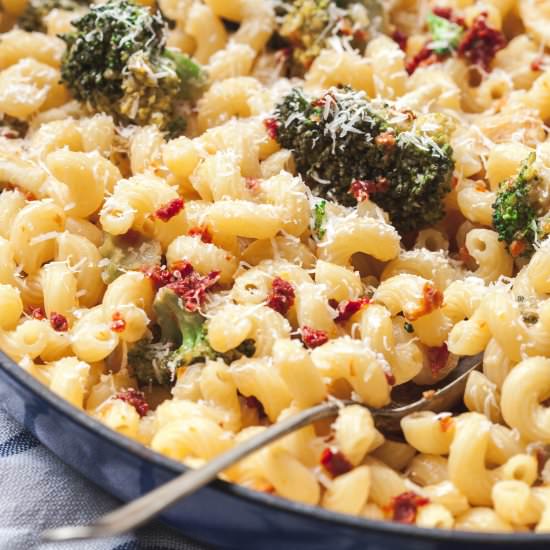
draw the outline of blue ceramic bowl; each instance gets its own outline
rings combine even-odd
[[[480,550],[489,546],[494,548],[547,547],[550,543],[550,535],[517,534],[511,535],[493,535],[422,529],[388,522],[377,522],[330,512],[320,508],[302,505],[221,481],[217,481],[165,512],[160,520],[196,540],[224,549],[277,550],[283,548],[313,550],[380,550],[384,549],[437,550]],[[0,352],[0,401],[11,415],[30,430],[42,443],[68,464],[109,493],[123,501],[134,499],[187,470],[182,464],[168,459],[114,432],[59,398]]]

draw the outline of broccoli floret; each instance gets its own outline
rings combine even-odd
[[[450,54],[457,50],[464,32],[464,28],[458,24],[448,19],[430,13],[427,18],[428,29],[432,39],[429,45],[429,49],[440,55],[445,55]]]
[[[61,76],[75,98],[86,103],[91,110],[104,112],[112,115],[120,124],[155,124],[164,130],[169,131],[176,127],[182,128],[182,120],[177,111],[179,101],[193,99],[199,94],[205,82],[205,75],[201,68],[186,55],[166,48],[165,23],[159,12],[151,13],[148,8],[135,5],[125,0],[111,0],[106,4],[93,6],[89,12],[72,23],[76,31],[60,36],[68,44],[62,63]]]
[[[115,236],[107,235],[103,244],[99,249],[100,252],[106,261],[102,271],[102,277],[105,284],[109,284],[127,271],[135,271],[147,266],[154,266],[161,263],[162,251],[161,244],[157,241],[147,239],[134,231],[122,236]]]
[[[68,11],[77,11],[82,8],[89,5],[89,0],[29,0],[29,1],[24,11],[18,19],[17,23],[19,27],[27,31],[46,32],[45,18],[52,10],[57,9]]]
[[[493,225],[499,235],[499,239],[505,242],[512,256],[530,257],[535,249],[535,243],[544,239],[550,231],[547,208],[542,202],[541,191],[543,183],[536,166],[536,153],[532,153],[525,160],[516,176],[502,183],[499,187],[496,200],[493,206]]]
[[[283,43],[290,47],[290,74],[297,76],[302,76],[320,53],[322,49],[326,48],[330,38],[336,36],[347,41],[354,48],[364,51],[368,38],[381,27],[384,12],[380,0],[295,0],[286,3],[278,32],[279,37],[283,39]]]
[[[450,190],[454,166],[451,147],[448,142],[448,128],[434,115],[419,119],[409,111],[399,111],[390,104],[370,101],[364,92],[332,88],[324,96],[311,98],[305,96],[301,90],[295,89],[279,103],[275,110],[276,136],[280,144],[293,152],[297,170],[316,195],[350,206],[354,204],[353,194],[358,186],[362,188],[363,193],[387,212],[396,228],[404,233],[435,224],[444,217],[443,199]]]
[[[128,352],[128,360],[139,383],[143,385],[152,384],[169,385],[175,378],[175,373],[178,368],[186,366],[209,359],[215,360],[220,358],[228,364],[244,356],[251,357],[255,352],[255,344],[253,340],[246,340],[236,349],[223,354],[214,351],[208,341],[205,319],[200,313],[187,311],[174,291],[168,288],[163,288],[158,293],[154,302],[154,308],[161,334],[159,342],[146,339],[139,342]]]

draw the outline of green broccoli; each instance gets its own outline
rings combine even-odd
[[[435,114],[419,118],[409,111],[400,111],[390,104],[370,101],[364,92],[333,88],[321,97],[307,98],[300,89],[295,89],[276,106],[274,118],[265,123],[275,127],[276,138],[282,146],[292,151],[298,172],[316,195],[350,206],[354,204],[354,198],[367,196],[387,212],[398,230],[404,233],[435,224],[444,217],[443,199],[450,190],[454,164],[447,134],[449,130]]]
[[[165,23],[159,12],[151,13],[148,8],[136,5],[126,0],[110,0],[107,4],[93,6],[89,12],[72,23],[77,30],[60,36],[68,44],[61,68],[62,79],[76,99],[84,102],[92,110],[111,114],[119,124],[155,124],[166,131],[181,130],[183,120],[178,114],[179,101],[195,99],[205,85],[205,74],[199,65],[183,54],[166,48]]]
[[[326,233],[326,226],[327,215],[326,211],[327,201],[321,200],[315,204],[314,208],[313,217],[313,233],[320,241]]]
[[[547,214],[548,208],[543,202],[542,181],[536,166],[536,153],[531,153],[523,163],[517,175],[502,183],[499,187],[496,200],[493,206],[493,225],[499,235],[499,239],[505,242],[512,256],[530,257],[535,250],[535,244],[545,238],[550,232],[550,221]]]
[[[176,370],[181,367],[186,366],[209,359],[215,360],[220,358],[228,364],[244,355],[251,357],[255,352],[255,345],[253,340],[246,340],[236,349],[223,354],[214,351],[208,341],[205,319],[200,313],[187,311],[174,291],[168,288],[162,288],[158,293],[154,302],[154,307],[161,336],[158,342],[148,339],[141,340],[128,352],[128,361],[141,385],[153,384],[168,385],[175,377]]]
[[[29,0],[24,12],[18,18],[17,23],[19,27],[27,31],[46,32],[45,18],[52,10],[57,9],[68,11],[78,11],[89,5],[89,0]]]
[[[159,242],[155,240],[149,240],[145,238],[140,234],[136,232],[131,232],[125,235],[119,236],[107,235],[102,246],[98,249],[105,260],[102,272],[102,277],[105,284],[109,284],[125,272],[138,270],[144,267],[157,265],[161,263],[162,252],[162,248]]]
[[[464,28],[460,25],[450,20],[431,13],[427,17],[428,28],[432,39],[429,45],[429,49],[440,55],[445,55],[450,54],[457,50],[464,32]]]
[[[286,46],[290,47],[290,73],[294,76],[302,76],[320,53],[322,49],[326,48],[330,38],[336,36],[347,41],[354,48],[363,51],[371,34],[379,30],[382,24],[384,12],[380,0],[293,0],[283,3],[281,22],[278,31],[278,35]]]

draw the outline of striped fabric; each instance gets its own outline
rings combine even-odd
[[[59,460],[40,444],[38,440],[10,419],[0,407],[0,550],[207,550],[201,546],[186,540],[167,528],[155,526],[141,530],[136,536],[131,535],[115,539],[62,545],[37,545],[37,533],[46,528],[72,523],[83,524],[115,508],[118,502],[101,491]]]

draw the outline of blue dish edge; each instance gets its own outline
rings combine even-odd
[[[550,543],[550,534],[522,533],[497,534],[436,529],[428,529],[385,521],[380,521],[332,512],[319,507],[306,505],[270,494],[252,490],[242,486],[217,479],[210,485],[217,490],[267,508],[277,508],[285,512],[307,516],[329,523],[334,523],[361,531],[373,533],[414,537],[418,543],[423,540],[445,543],[458,541],[494,545],[511,544]],[[185,465],[164,456],[123,435],[117,433],[58,396],[0,351],[0,367],[10,376],[26,386],[65,416],[70,417],[84,428],[107,439],[110,443],[136,455],[141,459],[171,471],[175,475],[185,473],[188,469]]]

